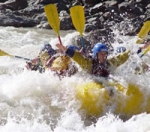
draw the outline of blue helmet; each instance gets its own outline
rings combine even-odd
[[[68,49],[75,50],[80,50],[79,47],[73,45],[70,45],[69,44]]]
[[[117,47],[116,51],[118,52],[116,53],[122,53],[126,51],[126,48],[122,46],[121,47]]]
[[[107,52],[108,54],[108,48],[105,44],[99,43],[98,43],[94,46],[93,51],[93,55],[96,60],[97,58],[97,53],[100,52]]]
[[[44,45],[41,49],[40,53],[43,51],[47,50],[48,54],[51,56],[55,54],[56,52],[51,46],[50,44],[44,44]]]

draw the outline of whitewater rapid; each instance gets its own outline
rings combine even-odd
[[[91,76],[84,73],[80,72],[71,77],[65,77],[62,79],[56,76],[51,72],[47,71],[42,74],[38,72],[34,71],[29,71],[25,69],[26,61],[21,59],[17,59],[13,57],[7,56],[0,56],[0,132],[100,132],[146,132],[150,131],[150,114],[142,113],[138,115],[134,115],[129,118],[124,120],[118,115],[113,114],[107,110],[106,113],[99,117],[95,118],[86,116],[83,111],[78,111],[81,105],[79,101],[75,98],[75,89],[76,85],[81,83],[91,81]],[[31,59],[37,56],[43,44],[48,42],[51,43],[53,48],[56,48],[55,45],[58,41],[58,39],[54,31],[50,30],[27,28],[0,27],[0,49],[6,52],[11,55],[16,55],[27,58]],[[137,37],[124,37],[119,35],[115,32],[116,36],[116,40],[120,39],[124,42],[120,45],[117,41],[113,44],[114,50],[118,46],[123,46],[132,51],[132,55],[127,62],[116,70],[112,76],[113,79],[118,80],[121,84],[126,85],[131,82],[138,85],[146,96],[146,92],[150,92],[150,79],[149,72],[142,74],[135,75],[134,72],[137,65],[141,66],[142,62],[150,64],[149,53],[142,58],[139,57],[136,52],[139,46],[135,44]],[[60,31],[61,39],[64,45],[72,44],[72,38],[79,34],[75,31]]]

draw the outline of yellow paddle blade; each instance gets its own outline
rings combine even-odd
[[[0,56],[13,56],[11,55],[0,49]]]
[[[30,59],[19,56],[11,55],[0,49],[0,56],[8,56],[16,58],[25,60],[30,61],[32,60]]]
[[[58,15],[57,9],[55,5],[53,4],[48,4],[50,5],[46,5],[44,8],[45,13],[49,23],[53,30],[55,31],[58,36],[59,36],[60,22]]]
[[[138,38],[140,38],[135,42],[138,44],[143,42],[143,40],[147,35],[150,30],[150,20],[149,20],[145,22],[140,31],[138,34]]]
[[[70,8],[70,13],[72,20],[73,24],[76,29],[80,34],[81,37],[84,30],[85,22],[84,10],[82,6],[78,5],[79,6],[74,6]]]

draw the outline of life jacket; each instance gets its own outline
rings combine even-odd
[[[44,68],[48,68],[46,64],[47,64],[47,62],[51,57],[48,53],[47,51],[42,51],[39,55],[41,63]]]
[[[55,71],[56,74],[60,76],[60,75],[63,76],[70,76],[76,73],[77,72],[77,68],[73,63],[70,58],[71,57],[66,56],[68,55],[62,55],[64,56],[60,56],[53,61],[50,69],[53,71]]]
[[[91,74],[94,74],[96,76],[108,77],[109,75],[109,68],[108,70],[109,63],[107,62],[103,64],[101,63],[99,63],[99,61],[94,59],[92,62],[93,64],[92,70]]]
[[[64,55],[60,56],[54,60],[52,64],[51,69],[56,70],[61,70],[59,71],[63,70],[66,70],[68,67],[69,62],[70,64],[70,58],[68,56]]]

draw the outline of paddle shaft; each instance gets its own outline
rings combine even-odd
[[[81,41],[83,49],[85,48],[84,44],[84,40],[82,36],[81,39]]]
[[[58,36],[59,41],[62,46],[62,42],[60,36]]]
[[[26,58],[19,56],[9,54],[6,52],[0,49],[0,56],[7,56],[14,57],[19,59],[23,59],[29,61],[31,61],[31,59]]]
[[[19,56],[12,56],[19,59],[27,60],[25,61],[31,61],[31,59],[26,58]]]

